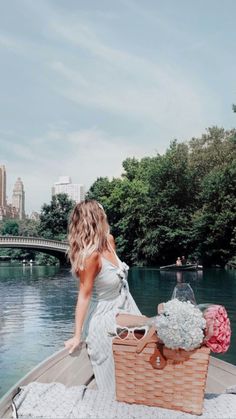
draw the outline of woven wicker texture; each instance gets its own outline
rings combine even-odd
[[[209,361],[210,350],[206,347],[202,347],[193,351],[189,352],[182,350],[171,350],[166,348],[158,342],[156,333],[149,337],[148,342],[141,352],[137,354],[137,345],[139,341],[130,334],[127,339],[113,338],[113,354],[115,363],[116,381],[116,397],[118,401],[142,404],[150,406],[157,406],[186,412],[199,415],[202,414],[205,388]],[[158,358],[157,347],[166,360],[163,369],[158,369],[154,368],[149,359],[157,356],[156,367],[160,368],[160,357]]]

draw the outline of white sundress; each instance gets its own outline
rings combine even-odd
[[[83,328],[83,339],[87,343],[87,347],[94,373],[98,389],[115,393],[115,373],[113,356],[112,351],[112,337],[107,333],[114,332],[116,324],[116,315],[119,313],[129,313],[138,315],[142,315],[129,291],[127,279],[129,266],[123,262],[116,255],[117,261],[119,266],[116,266],[107,259],[102,256],[102,266],[100,271],[96,277],[94,282],[93,291]]]

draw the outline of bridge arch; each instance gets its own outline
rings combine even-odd
[[[54,256],[59,259],[61,264],[65,264],[67,259],[66,254],[68,247],[68,242],[47,239],[34,237],[12,236],[5,235],[0,237],[0,248],[15,248],[28,249],[42,252]]]

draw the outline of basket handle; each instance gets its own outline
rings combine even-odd
[[[146,335],[139,341],[138,342],[136,348],[136,353],[141,353],[145,346],[150,342],[150,338],[155,334],[156,330],[156,329],[153,325],[148,331]],[[156,340],[155,341],[156,343]]]
[[[157,347],[155,350],[155,351],[151,357],[150,357],[149,361],[153,368],[156,369],[163,369],[165,366],[167,362],[166,359],[162,353],[161,349]]]

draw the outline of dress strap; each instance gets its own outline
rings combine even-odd
[[[119,266],[120,266],[121,262],[118,256],[117,255],[115,250],[110,243],[109,239],[108,242],[109,251],[110,249],[115,256]]]

